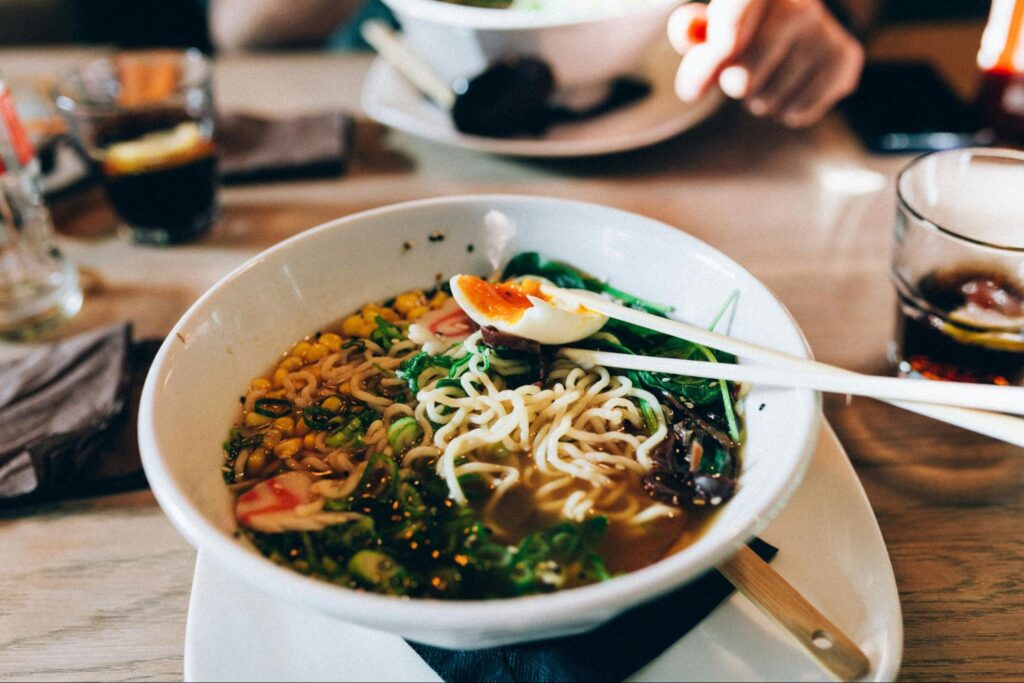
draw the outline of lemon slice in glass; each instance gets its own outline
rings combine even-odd
[[[205,139],[198,124],[190,121],[181,123],[171,129],[146,134],[134,140],[112,144],[106,151],[104,162],[104,169],[107,173],[119,175],[134,174],[159,168],[179,165],[205,155],[211,148],[211,142]]]

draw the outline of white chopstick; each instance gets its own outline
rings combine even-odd
[[[975,408],[1024,415],[1024,387],[1007,387],[982,384],[950,383],[938,383],[928,380],[903,379],[851,373],[818,372],[815,368],[800,372],[758,364],[748,365],[654,357],[583,349],[570,348],[561,350],[560,354],[578,363],[618,368],[784,387],[812,389],[817,391],[870,397],[878,399],[936,403],[946,405]]]
[[[788,370],[793,373],[810,371],[821,375],[850,376],[859,373],[760,346],[678,321],[667,319],[617,304],[597,294],[585,290],[559,289],[563,296],[573,299],[587,308],[612,318],[707,346],[778,369]],[[995,412],[924,402],[879,398],[903,409],[1020,446],[1024,446],[1024,420]],[[943,386],[940,382],[932,382],[936,387]],[[931,401],[935,398],[930,395],[924,401]],[[954,391],[959,384],[950,383]],[[1006,387],[991,387],[997,391]]]
[[[380,54],[383,59],[436,104],[446,111],[453,108],[455,100],[455,94],[450,86],[420,57],[396,36],[394,31],[381,20],[366,20],[360,27],[361,36]]]

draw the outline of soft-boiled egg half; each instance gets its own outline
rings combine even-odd
[[[501,332],[536,341],[542,344],[565,344],[581,340],[597,332],[607,321],[607,317],[566,299],[553,284],[541,278],[526,277],[516,281],[501,283],[490,283],[476,276],[460,274],[450,278],[452,295],[471,320],[482,326],[493,326]]]

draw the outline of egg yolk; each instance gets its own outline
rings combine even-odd
[[[513,323],[519,320],[526,310],[533,307],[528,296],[545,299],[540,290],[540,282],[533,280],[494,284],[474,276],[462,275],[457,280],[458,286],[469,303],[483,316],[489,319]]]

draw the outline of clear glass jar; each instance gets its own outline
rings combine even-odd
[[[13,339],[28,338],[75,314],[80,310],[83,298],[75,268],[64,257],[54,243],[51,218],[43,200],[38,162],[32,153],[23,129],[14,109],[9,88],[0,80],[0,338]]]

